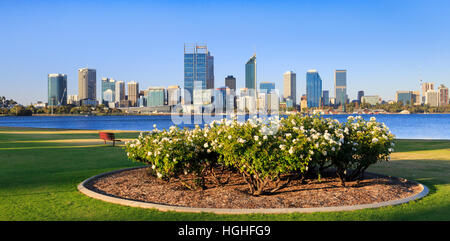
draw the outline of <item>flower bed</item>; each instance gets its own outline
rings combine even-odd
[[[205,178],[212,179],[219,186],[227,185],[228,180],[222,173],[238,173],[248,186],[249,193],[256,196],[284,188],[292,179],[320,178],[325,171],[334,171],[344,187],[347,181],[358,181],[363,179],[364,173],[369,166],[380,161],[388,161],[394,145],[394,137],[385,125],[376,121],[373,117],[368,121],[360,117],[349,117],[346,123],[340,123],[336,120],[315,116],[290,115],[286,118],[270,118],[266,119],[252,118],[244,122],[225,119],[219,122],[214,122],[201,128],[197,126],[193,129],[180,129],[174,126],[167,130],[160,130],[156,129],[147,133],[142,133],[137,140],[126,143],[127,154],[130,159],[148,164],[151,168],[152,175],[169,182],[176,179],[190,189],[199,188],[205,188]],[[188,179],[179,179],[187,174],[193,177]]]

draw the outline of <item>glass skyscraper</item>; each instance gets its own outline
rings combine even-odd
[[[307,106],[308,108],[315,107],[320,107],[322,94],[322,81],[319,74],[316,70],[309,70],[306,75],[306,84],[307,102]]]
[[[249,91],[251,95],[256,96],[256,90],[257,84],[256,86],[257,81],[256,70],[256,54],[254,54],[247,62],[245,66],[245,89],[246,87]]]
[[[115,98],[115,81],[114,79],[106,78],[102,78],[102,82],[101,84],[102,89],[101,96],[102,100],[102,104],[107,104],[110,102],[114,102]]]
[[[335,70],[335,104],[338,105],[345,104],[347,101],[347,94],[346,90],[347,84],[347,71],[345,70]]]
[[[67,75],[65,74],[49,74],[48,77],[48,105],[51,106],[63,105],[67,105]]]
[[[330,102],[329,99],[329,91],[327,90],[323,90],[322,95],[322,103],[320,103],[324,106],[328,106]]]
[[[184,76],[185,100],[185,104],[193,104],[193,99],[194,89],[214,89],[214,58],[210,54],[208,50],[206,45],[189,44],[185,44],[184,49]]]

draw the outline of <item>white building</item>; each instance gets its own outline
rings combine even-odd
[[[167,91],[167,101],[169,106],[172,106],[177,105],[181,103],[181,90],[179,86],[178,85],[174,85],[172,86],[168,86]]]
[[[78,100],[78,95],[68,95],[68,98],[67,103],[70,104],[74,105],[77,104]]]
[[[425,104],[426,104],[432,107],[437,107],[439,104],[439,92],[435,90],[429,90],[426,92],[425,99]]]

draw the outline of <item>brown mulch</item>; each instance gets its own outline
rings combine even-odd
[[[94,180],[87,184],[89,188],[101,193],[117,197],[154,203],[178,206],[205,208],[300,208],[321,207],[342,206],[377,203],[409,197],[421,191],[420,185],[401,179],[374,174],[366,174],[364,179],[360,183],[348,182],[346,187],[342,187],[338,178],[332,175],[322,177],[320,182],[316,179],[311,179],[302,184],[300,180],[292,180],[287,187],[270,194],[254,196],[248,194],[249,189],[246,183],[242,180],[240,175],[232,175],[228,184],[222,187],[218,187],[207,181],[207,190],[190,190],[176,180],[169,183],[149,175],[146,168],[139,169],[129,170],[107,176]]]

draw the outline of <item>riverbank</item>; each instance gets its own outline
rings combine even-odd
[[[355,220],[450,220],[449,200],[450,192],[450,141],[424,140],[397,140],[396,152],[392,154],[392,161],[378,164],[372,167],[368,171],[405,178],[421,182],[430,188],[430,194],[421,200],[397,206],[348,212],[314,213],[310,214],[250,215],[216,215],[208,213],[184,213],[162,212],[122,206],[104,202],[87,197],[77,191],[76,186],[85,179],[104,172],[141,165],[128,160],[122,148],[123,142],[115,147],[98,139],[98,131],[82,132],[53,129],[49,130],[41,129],[0,127],[0,195],[3,199],[0,203],[0,220],[205,220]],[[116,132],[116,138],[124,140],[136,138],[140,132]]]
[[[32,114],[31,116],[53,117],[64,116],[168,116],[177,115],[177,114],[167,113],[147,113],[143,114],[135,113],[130,114],[128,113],[116,113],[112,114],[98,113],[93,114]],[[398,114],[407,115],[433,115],[446,114],[450,114],[450,112],[440,113],[410,113],[406,114],[390,112],[382,113],[352,113],[331,113],[325,115],[376,115],[400,115]],[[221,116],[228,115],[225,113],[207,113],[197,114],[193,113],[191,114],[186,114],[184,115],[201,116]],[[292,112],[281,112],[277,115],[287,115],[292,114]],[[17,116],[15,115],[10,115],[0,114],[0,117]],[[301,112],[297,112],[303,114],[308,114]],[[183,114],[178,114],[180,116],[183,116]],[[244,115],[244,114],[237,114],[240,115]],[[246,115],[250,114],[245,114]]]
[[[19,116],[9,117],[0,117],[0,126],[19,127],[46,128],[55,128],[85,130],[99,130],[104,129],[111,130],[134,131],[149,131],[154,129],[154,124],[159,129],[167,129],[174,125],[178,125],[181,128],[194,128],[196,124],[202,126],[210,123],[214,120],[221,120],[224,116],[219,115],[215,116],[209,115],[202,116],[198,115],[189,116],[167,115],[131,115],[85,116],[76,115],[74,116],[29,116],[23,117]],[[421,114],[402,115],[396,114],[380,114],[376,115],[360,115],[367,120],[374,116],[378,121],[385,123],[390,129],[393,134],[402,139],[446,139],[450,140],[450,132],[441,131],[450,129],[450,114],[435,114],[431,115]],[[324,115],[325,118],[332,118],[342,122],[347,121],[347,115]],[[251,116],[242,116],[238,116],[240,121],[250,118]]]

